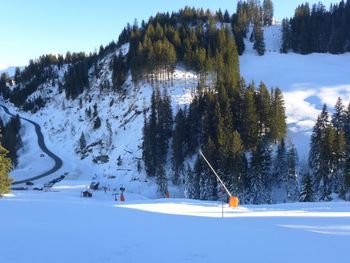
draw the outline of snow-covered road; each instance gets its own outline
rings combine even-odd
[[[30,120],[26,118],[19,116],[19,118],[31,124],[35,127],[35,132],[37,136],[37,142],[39,147],[42,151],[44,153],[51,158],[54,162],[54,166],[50,169],[44,172],[37,174],[28,174],[28,178],[22,178],[19,180],[15,180],[12,184],[14,185],[36,180],[43,178],[52,174],[56,172],[62,167],[63,163],[63,161],[56,155],[48,149],[45,143],[44,137],[41,131],[41,127],[37,123]],[[7,107],[3,105],[0,104],[0,106],[4,111],[7,114],[11,116],[16,116],[15,114],[11,113]]]

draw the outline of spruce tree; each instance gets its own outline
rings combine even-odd
[[[302,173],[302,178],[301,189],[299,197],[300,202],[313,202],[314,200],[314,193],[313,189],[314,189],[313,185],[313,181],[311,175],[307,172],[303,174]]]
[[[273,3],[271,0],[264,0],[263,3],[263,22],[264,26],[270,26],[272,25],[274,12]]]
[[[290,48],[290,39],[291,41],[290,33],[290,24],[288,19],[283,19],[282,22],[282,46],[280,50],[281,53],[288,53],[288,52]]]
[[[156,169],[156,182],[158,187],[157,191],[160,197],[166,197],[166,193],[168,192],[168,180],[166,176],[166,171],[165,173],[164,167],[162,162],[158,162]]]
[[[85,148],[86,146],[86,141],[84,133],[82,131],[79,141],[79,145],[81,153]]]
[[[271,188],[272,184],[271,175],[271,149],[269,143],[266,139],[262,139],[258,144],[255,150],[253,151],[251,159],[251,169],[250,173],[252,202],[255,204],[267,203],[271,203]]]
[[[196,170],[197,175],[199,178],[200,200],[216,200],[217,198],[217,180],[215,176],[207,165],[202,162],[201,161],[201,165],[198,170]],[[215,162],[216,161],[213,161],[215,154],[215,146],[213,140],[209,138],[204,151],[204,154],[209,161],[210,161],[213,166]]]
[[[247,149],[251,149],[255,146],[258,139],[258,119],[255,101],[254,96],[254,89],[252,85],[251,84],[252,87],[247,90],[245,94],[245,100],[243,109],[242,124],[242,138]]]
[[[172,180],[174,184],[179,184],[180,174],[180,173],[183,168],[184,157],[185,151],[184,147],[186,131],[185,115],[182,109],[180,109],[176,116],[175,121],[175,128],[173,136],[173,142],[172,146],[173,150],[173,170],[174,174]]]
[[[332,124],[333,126],[337,131],[338,132],[343,129],[344,129],[346,115],[345,117],[345,108],[343,104],[342,99],[339,97],[336,103],[335,107],[335,111],[333,115],[332,116]]]
[[[198,155],[195,165],[194,171],[192,170],[190,166],[188,166],[185,177],[185,182],[184,189],[185,197],[191,199],[199,199],[200,195],[199,194],[200,191],[199,186],[199,176],[197,175],[201,174],[201,161],[199,156]]]
[[[345,187],[347,191],[350,189],[350,104],[349,102],[345,115],[345,122],[344,126],[346,143],[346,154],[344,171],[345,183]]]
[[[275,141],[278,141],[285,137],[287,130],[285,107],[282,91],[278,88],[277,88],[273,90],[272,94],[272,98],[270,119],[271,127],[270,132],[268,135],[269,138]]]
[[[9,177],[9,173],[12,167],[11,160],[7,157],[8,153],[8,151],[0,145],[0,197],[4,194],[9,193],[12,179]],[[1,138],[1,133],[0,136]]]
[[[254,24],[253,32],[253,36],[254,42],[253,46],[254,48],[257,52],[259,56],[260,56],[264,55],[265,51],[265,47],[264,32],[259,22]]]
[[[315,124],[311,138],[310,150],[309,157],[309,165],[311,169],[311,174],[313,178],[316,198],[320,200],[326,200],[330,199],[331,189],[329,177],[330,177],[331,162],[332,154],[331,143],[334,139],[334,129],[331,128],[329,118],[327,107],[328,106],[324,105],[323,109]]]
[[[296,149],[293,144],[292,146],[291,144],[289,151],[288,149],[287,158],[287,182],[286,189],[287,197],[287,201],[292,202],[294,202],[298,200],[299,196],[299,192],[297,178],[297,163],[298,159]]]
[[[273,162],[272,183],[272,202],[274,203],[287,201],[287,194],[286,190],[287,182],[287,174],[288,166],[287,153],[287,149],[284,138],[283,138],[279,144],[278,143],[276,155]]]
[[[0,127],[1,128],[3,128],[1,143],[8,151],[8,155],[7,155],[11,160],[12,163],[14,167],[16,167],[18,162],[18,155],[17,153],[22,146],[22,140],[20,134],[21,124],[19,116],[17,115],[16,117],[12,117],[5,127]]]

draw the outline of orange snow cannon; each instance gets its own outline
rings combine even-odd
[[[234,196],[230,196],[229,201],[229,207],[236,208],[239,206],[239,201],[238,197]]]

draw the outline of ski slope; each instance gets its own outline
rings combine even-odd
[[[338,97],[341,97],[347,106],[350,101],[350,53],[338,55],[326,54],[318,54],[302,55],[293,53],[281,54],[279,52],[281,45],[281,26],[277,25],[265,28],[264,33],[266,45],[266,52],[264,56],[258,56],[252,47],[252,43],[246,41],[246,51],[240,58],[240,65],[241,73],[247,82],[254,81],[257,85],[261,80],[269,87],[279,87],[283,92],[285,101],[287,116],[287,122],[289,126],[289,134],[295,144],[296,144],[300,159],[307,158],[309,147],[309,137],[318,115],[324,103],[328,105],[331,111]]]
[[[264,262],[269,263],[322,262],[350,262],[350,256],[347,249],[350,241],[350,205],[342,202],[253,206],[240,207],[236,210],[225,207],[225,219],[221,218],[221,203],[176,199],[168,199],[152,200],[126,193],[126,203],[115,202],[110,194],[95,191],[92,199],[79,198],[79,191],[85,187],[84,183],[72,184],[65,182],[54,188],[55,192],[17,192],[0,200],[1,221],[0,230],[2,234],[0,241],[2,262],[10,263],[27,262],[49,262],[53,263],[68,262],[169,262]]]

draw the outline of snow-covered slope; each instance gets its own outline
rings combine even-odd
[[[46,83],[30,97],[35,98],[40,96],[47,100],[46,106],[35,114],[20,111],[20,114],[41,124],[48,147],[64,160],[64,167],[53,176],[58,176],[66,172],[70,173],[67,178],[82,181],[98,180],[108,187],[117,189],[121,185],[127,186],[130,191],[150,197],[156,197],[156,186],[142,171],[137,170],[142,154],[142,131],[144,120],[144,112],[149,108],[152,86],[145,82],[134,84],[129,76],[124,86],[126,93],[107,92],[99,87],[105,82],[111,82],[112,73],[109,66],[114,54],[119,54],[119,49],[98,61],[100,72],[98,79],[91,73],[90,81],[91,87],[75,100],[67,100],[64,93],[60,92],[57,84]],[[279,87],[284,91],[290,136],[297,147],[300,159],[307,157],[310,132],[323,103],[333,106],[338,96],[342,97],[346,103],[350,102],[350,82],[348,78],[350,71],[350,54],[337,55],[323,54],[313,54],[305,56],[292,53],[280,55],[281,37],[281,26],[275,25],[264,29],[266,46],[266,52],[264,56],[257,55],[250,42],[246,40],[246,51],[240,58],[241,73],[247,81],[253,80],[257,83],[263,81],[270,87]],[[25,147],[21,151],[18,168],[11,174],[18,180],[27,177],[29,173],[45,170],[50,164],[50,160],[40,157],[40,152],[31,139],[34,135],[32,126],[25,125],[26,134],[24,134]],[[171,96],[174,114],[179,107],[189,104],[194,94],[197,83],[197,76],[178,65],[174,74],[174,81],[167,83],[167,89]],[[79,147],[79,139],[83,131],[86,139],[88,156],[82,159],[77,151]],[[95,117],[89,118],[86,113],[89,108],[94,112],[94,105],[97,105],[97,112],[102,124],[99,129],[93,129]],[[183,196],[181,189],[169,186],[173,196]],[[68,66],[56,70],[61,80]],[[128,44],[121,47],[124,56],[128,51]],[[99,160],[105,159],[108,155],[108,161],[103,163]],[[14,113],[17,109],[8,105]],[[47,179],[37,182],[43,184]],[[117,165],[120,156],[121,162]],[[167,169],[169,174],[172,169]]]
[[[308,203],[261,206],[245,206],[236,210],[225,207],[225,218],[221,219],[221,202],[209,202],[179,199],[159,200],[143,200],[135,201],[139,196],[127,194],[125,204],[114,202],[112,195],[101,192],[94,193],[94,199],[81,199],[77,191],[79,185],[72,188],[62,184],[54,189],[60,192],[15,192],[13,197],[6,197],[0,201],[1,221],[0,227],[1,237],[0,242],[2,262],[10,263],[27,262],[84,262],[88,263],[109,262],[242,262],[294,263],[299,262],[349,262],[348,245],[350,241],[350,209],[348,203]]]
[[[340,96],[346,104],[350,102],[350,53],[340,55],[324,54],[319,54],[301,55],[293,53],[281,54],[279,52],[281,45],[281,26],[277,25],[265,28],[264,33],[266,45],[266,52],[264,56],[258,56],[249,41],[246,41],[247,50],[240,58],[241,75],[248,81],[254,80],[258,84],[261,80],[269,87],[279,87],[284,93],[284,97],[286,105],[290,136],[297,147],[301,159],[307,157],[310,132],[323,104],[326,103],[331,108],[335,105],[337,98]]]
[[[80,181],[95,180],[99,181],[108,188],[119,188],[122,184],[130,191],[150,197],[156,197],[157,190],[155,184],[147,178],[145,172],[137,170],[142,154],[142,133],[144,122],[144,113],[149,109],[153,88],[151,84],[144,82],[134,84],[129,76],[124,86],[126,92],[118,93],[101,89],[101,84],[107,81],[111,83],[111,74],[110,65],[113,54],[109,54],[98,62],[100,70],[99,78],[90,77],[90,89],[82,94],[75,100],[67,100],[64,92],[60,92],[57,84],[46,83],[28,98],[33,99],[40,96],[47,101],[46,106],[34,114],[26,112],[18,112],[23,116],[33,120],[41,125],[48,147],[63,159],[64,167],[53,176],[58,176],[68,172],[67,178]],[[195,92],[197,84],[197,76],[190,72],[186,71],[179,65],[173,74],[173,81],[165,83],[166,88],[171,96],[174,115],[179,108],[190,103]],[[39,152],[29,144],[21,153],[18,168],[10,174],[17,180],[28,178],[28,173],[34,173],[39,169],[45,169],[50,163],[42,159]],[[87,157],[82,158],[81,154],[77,153],[79,149],[79,140],[83,132],[87,143],[86,153]],[[97,114],[101,121],[101,127],[97,129],[93,128],[96,117],[88,117],[86,111],[90,108],[93,115],[95,104],[97,108]],[[169,187],[173,196],[183,196],[181,189]],[[56,68],[58,76],[62,79],[68,67],[63,67],[60,69]],[[23,139],[27,142],[27,136],[35,137],[31,131],[32,127],[24,126],[28,132]],[[121,47],[124,56],[128,51],[128,44]],[[46,183],[48,179],[41,179],[36,184]],[[19,110],[8,104],[13,113]],[[118,158],[122,159],[118,166]],[[114,53],[119,55],[119,49]]]

